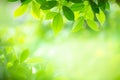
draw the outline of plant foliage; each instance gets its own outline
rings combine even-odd
[[[17,0],[9,0],[7,1],[14,2],[19,1],[21,3],[21,7],[20,5],[16,10],[14,14],[17,17],[22,15],[27,11],[27,7],[33,6],[31,7],[32,9],[32,15],[36,18],[41,19],[40,15],[42,14],[40,13],[44,13],[45,14],[44,19],[47,20],[51,20],[52,25],[50,26],[52,26],[55,33],[61,32],[60,31],[63,26],[65,26],[62,24],[66,22],[66,20],[64,20],[64,16],[68,21],[72,21],[74,23],[73,27],[73,31],[78,31],[85,25],[81,25],[87,22],[87,24],[91,29],[96,30],[95,25],[98,25],[99,27],[103,25],[105,21],[105,11],[109,9],[110,9],[110,4],[108,4],[112,1],[104,0],[19,0],[21,1]],[[120,4],[120,0],[116,0],[116,3]],[[81,18],[82,16],[82,21],[77,18]],[[101,28],[97,28],[97,31],[101,30],[99,29]],[[77,11],[78,15],[75,14]],[[94,23],[94,27],[93,25]]]

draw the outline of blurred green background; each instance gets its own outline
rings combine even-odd
[[[98,32],[92,30],[88,28],[83,29],[78,32],[71,32],[72,27],[70,22],[66,23],[64,28],[60,33],[58,36],[54,36],[53,30],[51,29],[50,25],[47,21],[34,19],[29,12],[22,16],[18,18],[13,17],[14,10],[18,7],[19,3],[13,3],[7,2],[3,0],[0,0],[0,80],[120,80],[120,41],[119,43],[120,37],[120,9],[118,5],[113,3],[111,5],[111,10],[107,12],[106,11],[107,18],[105,23],[103,27],[102,25],[102,30]]]

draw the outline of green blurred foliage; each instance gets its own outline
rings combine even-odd
[[[13,15],[15,9],[17,9],[13,7],[20,5],[19,3],[9,3],[8,5],[8,2],[2,1],[2,3],[0,3],[0,80],[120,80],[120,68],[119,70],[120,64],[120,51],[119,49],[120,45],[119,41],[120,37],[119,35],[120,31],[120,23],[119,25],[120,17],[120,12],[119,8],[116,4],[112,3],[111,8],[111,10],[105,12],[106,16],[106,22],[101,27],[101,31],[96,32],[96,31],[91,30],[85,23],[86,26],[81,29],[80,31],[76,32],[71,32],[73,22],[69,21],[65,23],[64,29],[57,35],[59,36],[54,36],[54,34],[51,28],[51,24],[49,21],[45,20],[39,20],[33,19],[29,13],[27,13],[21,17],[17,18],[14,18]],[[93,14],[90,9],[89,13],[90,11],[91,17],[90,15],[91,19]],[[52,16],[56,14],[56,12],[53,12]],[[76,26],[75,30],[79,30]],[[101,13],[102,14],[97,16],[99,17],[103,14]],[[73,2],[75,1],[71,0],[69,1]],[[90,18],[87,15],[86,18]],[[78,4],[77,6],[82,6]],[[50,15],[47,17],[50,18]],[[78,24],[80,23],[76,23],[76,25]],[[102,20],[99,21],[103,22]]]

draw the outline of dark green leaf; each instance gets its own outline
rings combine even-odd
[[[20,3],[27,4],[33,0],[19,0],[22,2]]]
[[[120,0],[116,0],[116,2],[120,7]]]
[[[106,8],[108,0],[98,0],[98,6],[104,11]]]
[[[14,2],[19,0],[7,0],[10,2]]]
[[[46,1],[45,3],[41,4],[41,7],[39,7],[43,10],[47,10],[52,8],[56,6],[58,3],[57,1]]]
[[[90,4],[92,9],[94,13],[99,13],[99,9],[98,5],[94,2],[90,0]]]
[[[64,6],[62,7],[64,15],[68,20],[74,20],[74,14],[72,10],[68,7],[66,6]]]

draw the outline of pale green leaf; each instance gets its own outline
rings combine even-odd
[[[87,22],[88,26],[92,29],[96,31],[99,31],[99,28],[97,24],[94,20],[89,20],[88,18]]]
[[[87,19],[94,20],[94,14],[90,6],[86,7],[86,9],[84,13],[85,13],[85,18]]]
[[[30,53],[28,49],[27,49],[23,51],[20,56],[20,62],[24,62],[28,57]]]
[[[14,15],[16,17],[18,17],[22,15],[27,11],[28,6],[29,5],[25,4],[20,6],[15,10]]]
[[[32,4],[32,13],[33,17],[38,18],[40,17],[40,5],[33,1]]]
[[[38,63],[43,62],[43,59],[38,57],[33,57],[35,58],[30,58],[25,62],[28,63]]]
[[[63,27],[63,19],[61,14],[59,13],[55,15],[52,22],[52,27],[54,31],[55,34],[58,34],[59,31],[60,33],[60,31]]]
[[[48,65],[47,63],[46,69],[47,70],[45,70],[47,75],[53,75],[54,73],[55,66],[54,68],[53,64],[49,63]]]
[[[49,20],[53,18],[57,13],[55,12],[48,12],[46,15],[46,19]]]
[[[96,16],[101,25],[103,25],[105,21],[105,15],[103,11],[101,9],[98,15],[97,13]]]
[[[84,18],[83,17],[79,17],[75,22],[73,25],[72,31],[75,32],[80,30],[83,26],[84,22]]]

